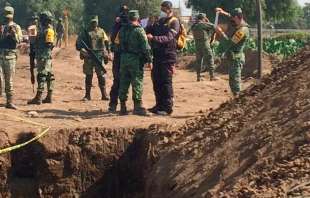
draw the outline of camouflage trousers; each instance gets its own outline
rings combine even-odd
[[[37,59],[37,80],[38,86],[37,91],[39,92],[43,92],[45,87],[45,83],[47,86],[47,90],[49,91],[53,91],[54,87],[54,83],[55,79],[52,69],[52,60],[50,59]]]
[[[197,42],[196,40],[196,70],[197,74],[200,74],[202,71],[204,67],[206,71],[208,71],[213,74],[215,69],[214,58],[213,52],[211,48],[209,43],[206,43],[209,41],[205,41]]]
[[[231,90],[234,95],[238,94],[241,90],[241,76],[242,70],[244,63],[244,61],[238,60],[234,60],[230,61],[231,64],[229,66],[229,83]]]
[[[13,88],[13,80],[15,73],[16,59],[16,55],[15,58],[6,58],[2,56],[1,58],[0,56],[0,81],[2,81],[1,76],[2,78],[3,76],[5,91],[7,98],[9,98],[13,96],[14,89]],[[2,93],[2,82],[0,84],[1,84],[0,88]]]
[[[143,67],[138,63],[139,61],[135,63],[130,63],[130,60],[127,64],[126,61],[120,61],[122,62],[120,68],[120,77],[119,98],[122,103],[123,102],[127,101],[128,97],[128,93],[130,85],[132,86],[132,98],[134,102],[140,102],[142,101],[143,87],[143,82],[144,74]]]

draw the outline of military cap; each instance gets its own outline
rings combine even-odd
[[[4,14],[6,18],[13,18],[14,16],[14,8],[10,6],[6,6],[4,9]]]
[[[241,8],[236,8],[232,11],[231,15],[234,16],[242,15],[243,13]]]
[[[91,17],[90,22],[97,22],[98,23],[99,22],[99,18],[98,15],[95,15]]]
[[[171,1],[163,1],[161,5],[161,6],[166,8],[171,9],[173,8],[173,5]]]
[[[206,14],[202,13],[200,13],[197,15],[197,19],[200,20],[205,19],[206,18]]]
[[[139,19],[140,15],[139,17],[139,11],[137,10],[130,10],[128,16],[130,20]]]

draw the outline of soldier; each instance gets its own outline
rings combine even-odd
[[[14,8],[7,5],[4,9],[4,13],[6,21],[4,25],[0,34],[0,68],[1,66],[5,84],[5,91],[7,99],[6,108],[13,109],[18,109],[13,103],[13,78],[15,73],[15,69],[17,57],[17,45],[21,42],[22,38],[22,34],[20,26],[16,24],[13,20],[14,14]]]
[[[106,64],[110,53],[109,40],[105,32],[102,28],[98,27],[99,21],[98,16],[93,16],[90,21],[90,25],[88,29],[84,30],[79,36],[76,43],[76,47],[80,52],[80,57],[84,60],[83,71],[85,75],[85,91],[86,89],[85,97],[82,99],[85,101],[91,101],[91,93],[93,74],[94,68],[97,75],[100,90],[102,95],[101,100],[109,100],[106,90],[106,80],[104,74],[104,67],[99,67],[91,57],[87,50],[85,49],[81,43],[82,41],[86,43],[90,49],[94,52],[96,56],[102,63],[103,59]]]
[[[61,48],[63,36],[64,34],[64,26],[62,20],[62,18],[59,18],[58,21],[56,28],[57,37],[56,46],[57,47]]]
[[[151,67],[152,58],[151,53],[151,49],[148,42],[144,29],[140,26],[139,21],[139,12],[136,10],[131,10],[128,15],[130,23],[126,26],[121,28],[120,35],[121,58],[120,73],[120,84],[119,97],[121,104],[121,115],[128,115],[126,104],[128,97],[128,91],[130,84],[132,85],[133,95],[132,97],[134,102],[134,109],[133,113],[136,115],[142,115],[142,116],[147,114],[146,109],[142,105],[143,82],[144,70],[144,66],[145,64]]]
[[[126,26],[128,23],[128,8],[126,5],[122,5],[120,9],[120,13],[118,17],[116,19],[111,35],[111,49],[114,54],[113,65],[112,63],[113,79],[113,84],[111,88],[110,95],[109,111],[112,113],[115,113],[117,108],[119,93],[119,84],[120,78],[119,76],[121,51],[120,49],[119,36],[119,32],[122,26]]]
[[[32,100],[28,101],[28,104],[31,105],[33,104],[40,105],[43,103],[52,103],[52,97],[54,86],[54,81],[55,79],[52,66],[52,51],[54,47],[55,33],[53,29],[52,22],[52,15],[49,11],[45,11],[40,14],[39,18],[41,26],[40,25],[40,30],[38,33],[35,45],[35,50],[37,74],[37,82],[38,84],[36,96]],[[44,89],[45,84],[47,84],[47,88],[48,92],[46,97],[42,102],[42,96]]]
[[[229,63],[230,63],[229,72],[229,82],[231,90],[234,96],[237,97],[241,90],[241,73],[243,66],[245,63],[245,59],[244,48],[246,43],[249,36],[249,31],[248,24],[245,22],[241,8],[235,8],[231,14],[227,12],[220,8],[218,8],[215,10],[226,16],[230,17],[234,24],[235,30],[231,37],[227,36],[220,27],[216,27],[216,33],[222,37],[222,42],[224,42],[226,51],[225,53]]]
[[[201,81],[201,77],[202,67],[203,64],[208,65],[205,67],[209,72],[211,82],[212,81],[217,79],[214,76],[215,65],[214,62],[214,55],[210,45],[210,36],[212,35],[212,31],[214,31],[214,25],[208,21],[205,14],[201,13],[199,14],[198,14],[196,23],[194,23],[190,30],[193,34],[195,42],[196,48],[196,62],[197,82]]]

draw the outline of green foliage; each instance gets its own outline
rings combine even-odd
[[[210,0],[189,0],[191,5],[196,9],[200,11],[205,12],[212,18],[214,17],[214,9],[217,7],[221,7],[230,12],[234,7],[241,7],[243,10],[247,20],[252,25],[256,24],[257,19],[256,6],[255,0],[216,0],[218,1]],[[272,22],[277,23],[285,21],[293,21],[297,19],[300,13],[301,9],[296,0],[261,0],[263,10],[265,18]]]
[[[272,38],[265,38],[263,42],[263,47],[265,53],[272,54],[285,58],[295,54],[298,50],[302,48],[308,43],[310,43],[310,34],[304,33],[292,33],[288,34],[282,35]],[[217,57],[221,57],[223,53],[225,50],[221,44],[217,42],[212,46],[214,51],[214,52]],[[191,44],[181,52],[187,55],[196,53],[195,52],[195,45],[193,40],[187,42]],[[250,38],[247,43],[245,49],[246,50],[248,49],[257,50],[257,40],[252,38]]]
[[[76,32],[80,25],[82,20],[82,12],[84,8],[83,0],[10,0],[9,2],[15,9],[15,21],[21,25],[25,28],[28,26],[31,21],[31,17],[35,14],[37,14],[45,10],[49,10],[54,14],[55,18],[63,17],[63,12],[65,8],[68,8],[70,15],[69,19],[70,25],[70,32]],[[3,7],[7,1],[4,0],[0,0],[0,6]]]
[[[114,24],[115,18],[119,11],[120,6],[125,4],[129,6],[129,9],[135,9],[139,10],[141,19],[142,18],[157,13],[159,13],[161,0],[144,0],[146,1],[140,0],[113,0],[108,1],[96,0],[84,0],[85,8],[84,12],[85,16],[85,26],[87,26],[87,22],[90,16],[93,15],[99,15],[100,21],[100,25],[109,30],[112,26]]]

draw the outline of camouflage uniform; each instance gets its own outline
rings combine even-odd
[[[12,20],[6,24],[2,27],[2,31],[0,35],[0,66],[2,70],[0,75],[4,74],[3,75],[5,83],[5,91],[7,99],[7,103],[6,107],[12,109],[16,109],[16,106],[12,104],[13,100],[13,80],[15,72],[15,69],[17,57],[17,45],[21,42],[22,38],[22,34],[20,26],[13,22],[14,10],[12,7],[8,6],[7,5],[4,9],[5,16],[6,18]]]
[[[205,69],[208,69],[210,76],[211,81],[214,77],[215,64],[214,63],[214,55],[210,45],[210,36],[212,35],[212,31],[214,31],[214,25],[211,23],[203,21],[207,18],[205,14],[200,14],[196,17],[198,18],[198,22],[193,25],[190,30],[193,32],[196,48],[196,63],[197,81],[200,81],[201,77],[200,75],[202,70],[202,64],[206,65]]]
[[[37,82],[38,84],[36,97],[32,100],[27,103],[30,104],[35,104],[48,103],[52,103],[52,95],[54,87],[54,83],[55,79],[52,66],[52,52],[54,45],[55,37],[55,33],[52,25],[51,24],[52,16],[50,12],[42,12],[40,16],[41,27],[38,33],[37,38],[35,44],[35,51],[37,74]],[[43,94],[45,83],[47,86],[48,93],[46,98],[41,102],[42,92]]]
[[[120,79],[119,98],[121,102],[121,114],[127,114],[126,102],[128,98],[128,91],[130,84],[132,85],[134,106],[134,114],[145,114],[146,112],[142,105],[143,83],[144,69],[143,71],[144,64],[152,62],[151,49],[148,42],[144,29],[140,26],[135,25],[131,23],[126,26],[122,27],[120,33],[120,45],[122,54],[121,55],[120,75]],[[130,10],[129,13],[129,20],[133,21],[134,20],[139,18],[139,13],[135,10]]]
[[[107,56],[110,51],[109,46],[109,39],[103,29],[99,27],[95,27],[93,31],[91,28],[82,32],[78,37],[76,45],[81,54],[80,55],[84,61],[83,68],[83,72],[85,75],[85,88],[86,92],[85,95],[84,100],[91,100],[91,91],[93,75],[93,70],[95,70],[98,80],[99,87],[102,95],[102,100],[109,100],[106,91],[106,80],[104,74],[103,68],[97,66],[95,62],[89,57],[88,53],[82,46],[81,42],[82,40],[93,50],[95,54],[101,62],[104,62],[104,58]],[[98,15],[91,18],[91,23],[96,22],[98,25]]]
[[[238,95],[241,90],[241,74],[243,66],[245,63],[245,59],[244,48],[249,36],[249,30],[248,25],[246,22],[242,22],[239,26],[237,26],[230,39],[225,33],[223,36],[223,41],[225,46],[226,52],[226,58],[227,58],[230,65],[229,68],[229,83],[231,90],[234,95]],[[234,16],[238,14],[242,14],[242,10],[239,8],[237,8],[233,11],[232,16]]]

